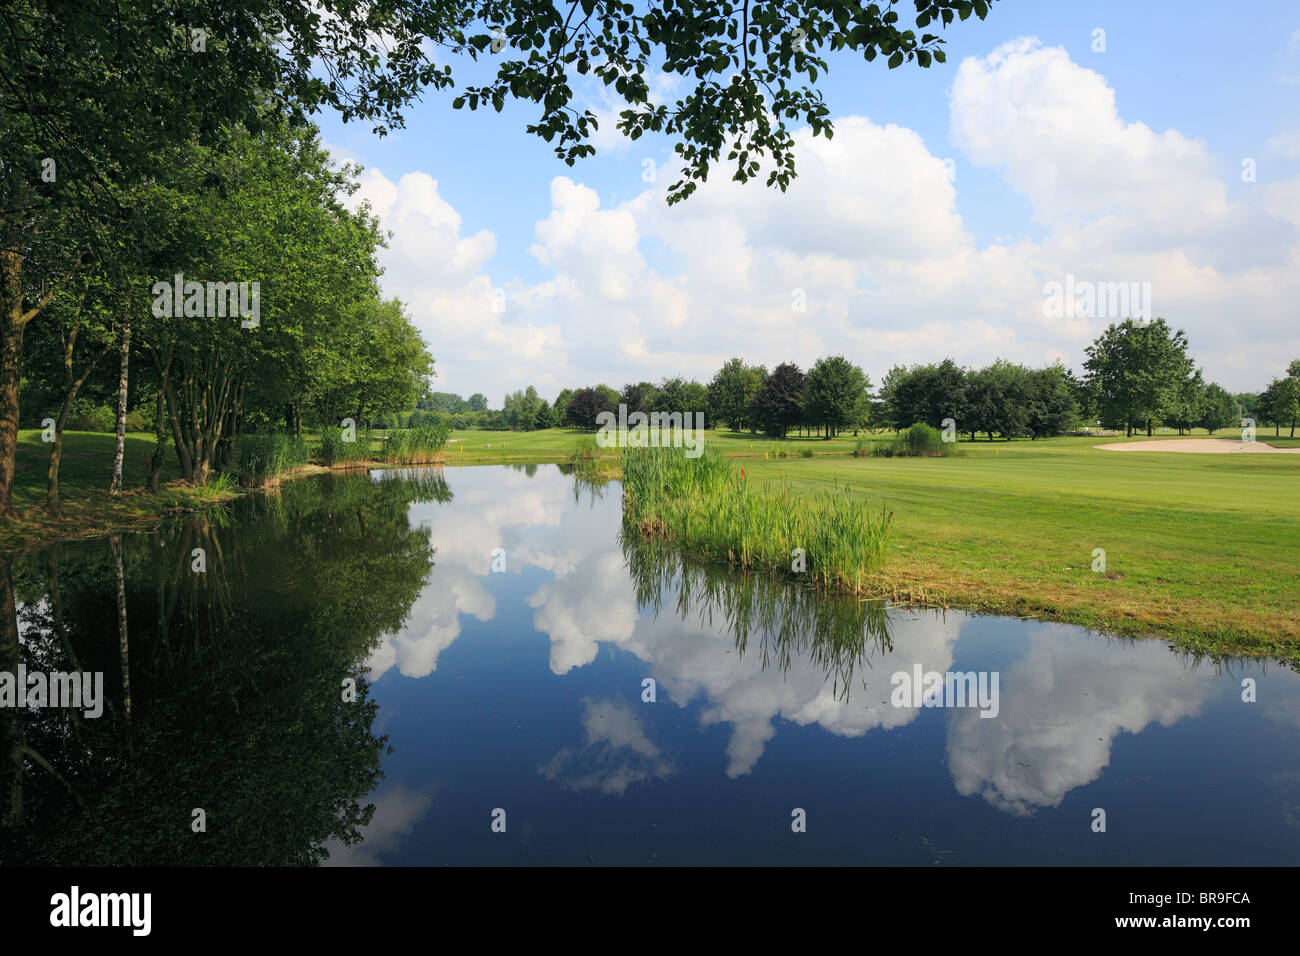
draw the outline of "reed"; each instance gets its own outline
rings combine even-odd
[[[408,465],[438,462],[442,460],[442,455],[450,435],[450,426],[443,422],[433,424],[421,424],[411,428],[397,430],[390,432],[383,444],[383,457],[386,462],[401,465]]]
[[[893,515],[882,510],[877,518],[868,511],[866,503],[842,486],[813,497],[789,498],[784,491],[742,479],[734,466],[708,447],[700,458],[690,459],[674,448],[629,448],[623,453],[624,519],[642,535],[666,538],[691,555],[745,569],[762,569],[783,573],[817,587],[857,593],[866,589],[866,577],[884,564]],[[804,551],[804,570],[797,570],[794,549]]]
[[[368,461],[371,457],[371,438],[369,430],[357,434],[355,441],[345,441],[343,430],[336,427],[327,427],[322,429],[318,448],[315,457],[322,465],[331,466],[338,463]]]
[[[310,457],[307,443],[301,438],[289,435],[271,434],[267,435],[240,435],[236,449],[236,462],[241,483],[254,487],[273,482],[283,475],[307,463]]]
[[[588,482],[603,483],[618,475],[622,459],[618,449],[601,447],[592,435],[580,438],[570,459],[575,475]]]

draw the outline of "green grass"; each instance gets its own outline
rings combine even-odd
[[[746,469],[746,478],[784,488],[795,511],[841,486],[894,514],[884,565],[865,584],[868,591],[891,599],[1061,620],[1122,634],[1161,634],[1192,650],[1300,656],[1300,620],[1296,612],[1297,543],[1300,539],[1300,456],[1105,452],[1091,446],[1124,439],[1097,436],[1040,440],[959,442],[963,456],[951,458],[852,458],[858,439],[847,433],[835,439],[795,438],[782,442],[726,431],[708,431],[707,446]],[[128,435],[124,472],[127,493],[116,503],[106,498],[113,435],[68,433],[62,485],[68,517],[58,524],[43,517],[47,447],[31,430],[20,435],[15,503],[25,514],[19,522],[0,520],[0,547],[20,547],[70,531],[86,535],[203,502],[198,492],[171,485],[158,500],[141,493],[152,436]],[[583,433],[569,428],[527,433],[456,431],[444,454],[448,465],[571,462]],[[1094,548],[1106,549],[1106,575],[1090,571]],[[1293,448],[1284,431],[1280,439],[1260,432],[1258,440]],[[177,479],[174,456],[168,452],[163,479]],[[892,432],[866,436],[871,441],[888,441]],[[1238,432],[1223,429],[1215,437],[1237,437]],[[1177,437],[1157,430],[1152,439]]]
[[[169,512],[202,508],[237,494],[233,488],[211,486],[192,488],[181,482],[179,469],[172,451],[164,457],[161,490],[157,496],[147,493],[148,459],[155,445],[152,433],[127,433],[124,446],[122,496],[113,500],[108,493],[115,442],[115,434],[88,432],[65,432],[60,477],[61,518],[51,517],[46,511],[46,482],[50,446],[42,441],[40,430],[24,430],[19,432],[13,502],[19,518],[0,517],[0,549],[28,548],[45,541],[71,537],[84,537],[150,524]]]
[[[1118,453],[1092,449],[1096,438],[962,444],[966,457],[939,459],[854,458],[803,463],[771,461],[751,465],[753,476],[778,479],[805,498],[844,482],[871,490],[896,516],[888,564],[873,581],[878,592],[894,599],[1064,620],[1118,633],[1167,635],[1196,650],[1297,655],[1300,643],[1295,597],[1296,543],[1300,541],[1300,456]],[[1106,574],[1091,571],[1094,548],[1106,550]]]
[[[852,458],[858,439],[848,433],[830,441],[812,438],[777,441],[724,431],[709,431],[706,445],[745,467],[747,477],[781,484],[794,500],[807,500],[845,484],[895,514],[886,563],[870,580],[875,593],[895,600],[1059,620],[1126,635],[1163,635],[1194,651],[1300,656],[1300,621],[1296,613],[1296,543],[1300,541],[1300,456],[1106,452],[1091,446],[1125,440],[1120,436],[1089,436],[1037,440],[959,442],[957,458]],[[457,432],[462,450],[448,452],[451,464],[570,460],[582,431],[554,429],[533,433]],[[1091,571],[1093,549],[1106,549],[1106,575]],[[1281,440],[1260,433],[1259,440],[1286,447],[1285,431]],[[889,441],[893,433],[863,435],[871,442]],[[1236,438],[1240,432],[1222,429],[1213,438]],[[1156,429],[1151,441],[1179,437]],[[800,457],[805,448],[815,452],[812,461]]]

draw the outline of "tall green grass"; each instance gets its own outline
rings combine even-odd
[[[271,434],[267,435],[241,435],[237,441],[235,457],[236,467],[242,483],[249,485],[256,485],[271,481],[288,472],[307,463],[310,458],[309,448],[302,438],[289,435]]]
[[[405,465],[434,462],[440,459],[451,432],[450,426],[445,421],[434,424],[430,423],[420,424],[412,428],[395,430],[389,433],[383,444],[383,456],[385,461],[396,464]]]
[[[677,448],[625,448],[623,456],[624,506],[625,520],[643,535],[665,537],[693,555],[743,568],[759,568],[786,573],[819,587],[856,592],[863,589],[865,576],[879,569],[885,560],[892,513],[875,516],[845,486],[813,497],[786,498],[786,494],[742,478],[735,467],[709,448],[697,459],[688,458]],[[805,571],[795,572],[794,548],[804,551]]]
[[[354,441],[345,441],[343,429],[336,427],[327,427],[322,429],[319,443],[315,457],[320,463],[329,466],[339,463],[359,461],[367,461],[371,459],[371,436],[369,430],[357,433]]]
[[[584,436],[578,440],[575,450],[570,459],[575,474],[588,482],[606,482],[617,473],[622,458],[618,449],[599,446],[594,436]]]

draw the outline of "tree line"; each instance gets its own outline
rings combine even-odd
[[[847,429],[904,429],[919,422],[941,429],[951,419],[956,431],[971,437],[1040,439],[1092,426],[1151,434],[1157,423],[1182,434],[1198,427],[1213,433],[1251,418],[1261,425],[1293,426],[1300,415],[1300,359],[1261,393],[1232,394],[1216,383],[1207,383],[1188,352],[1187,336],[1163,320],[1128,320],[1112,324],[1086,349],[1082,376],[1058,362],[1038,369],[1000,359],[980,369],[960,366],[952,360],[890,368],[877,392],[863,369],[842,355],[819,358],[806,372],[790,361],[768,369],[735,356],[723,365],[707,384],[677,377],[631,383],[618,390],[603,384],[562,390],[549,405],[532,386],[507,396],[500,411],[483,409],[450,416],[452,427],[527,430],[564,426],[596,430],[600,413],[615,412],[620,404],[642,412],[703,412],[711,424],[783,439],[793,431],[830,438]]]

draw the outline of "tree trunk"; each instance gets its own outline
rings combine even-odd
[[[165,394],[171,362],[170,347],[165,362],[160,364],[155,353],[154,359],[160,376],[156,392],[155,419],[155,446],[149,460],[148,488],[150,493],[155,495],[159,492],[161,474],[166,448]]]
[[[26,323],[22,309],[21,278],[21,254],[3,249],[0,253],[0,512],[12,515],[12,487],[15,473],[21,373],[21,353],[23,333]]]
[[[163,388],[179,464],[185,481],[194,482],[194,464],[185,440],[173,386],[169,380],[163,380]]]
[[[110,545],[115,567],[117,598],[117,616],[119,636],[119,648],[121,675],[125,715],[129,718],[131,711],[131,699],[127,618],[121,538],[120,534],[110,535]]]
[[[129,323],[125,327],[121,351],[116,433],[116,441],[110,490],[110,497],[119,497],[122,490],[122,472],[124,452],[125,428],[125,421],[127,409],[129,358],[131,331]]]
[[[0,822],[12,827],[20,825],[23,819],[23,798],[24,762],[21,749],[25,743],[22,711],[16,708],[2,708],[0,712],[0,759],[6,763],[0,774],[0,782],[8,778],[8,801],[0,815]],[[16,611],[16,599],[7,555],[0,553],[0,669],[15,675],[21,656]]]
[[[81,376],[72,383],[66,395],[65,400],[55,424],[55,438],[51,452],[47,472],[47,509],[53,517],[62,514],[58,486],[62,443],[65,426],[77,394],[97,363],[108,351],[107,346],[87,367]]]

